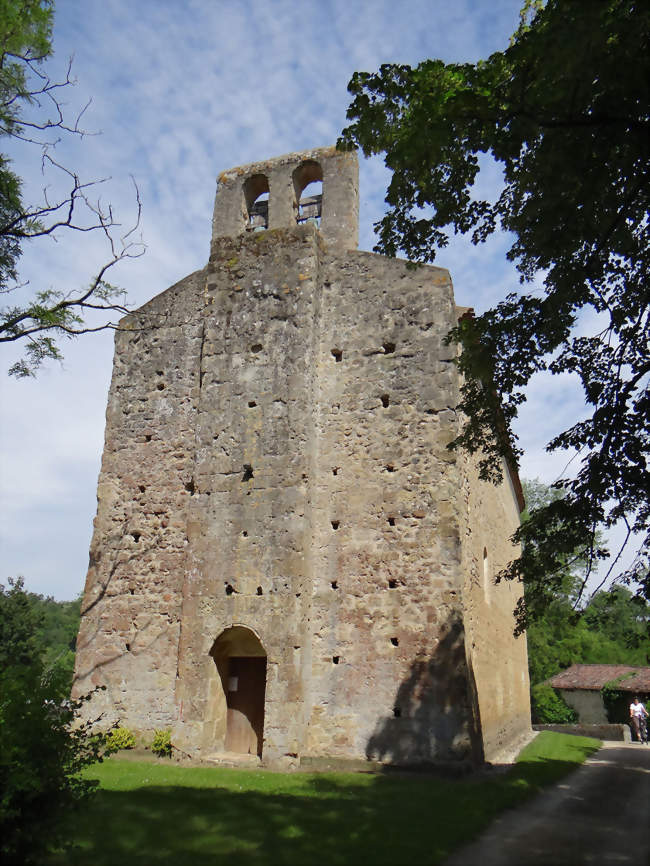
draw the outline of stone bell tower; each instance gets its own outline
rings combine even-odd
[[[287,229],[315,219],[322,241],[341,250],[356,250],[358,243],[358,166],[356,154],[341,153],[332,148],[323,148],[296,154],[291,154],[268,161],[222,172],[218,179],[213,220],[213,243],[221,238],[235,237],[256,229]],[[322,184],[323,193],[303,200],[303,191],[316,182]],[[254,208],[255,201],[260,201],[260,207]],[[268,201],[261,200],[267,194]]]
[[[209,263],[125,318],[117,334],[98,502],[77,654],[76,692],[105,684],[99,700],[107,722],[118,718],[145,738],[156,728],[170,728],[175,747],[186,754],[228,760],[241,755],[281,767],[328,757],[414,763],[490,758],[529,729],[525,638],[512,637],[516,587],[492,584],[492,577],[516,552],[507,539],[518,524],[521,495],[516,476],[507,470],[500,488],[480,483],[473,461],[445,448],[457,432],[458,373],[444,338],[459,316],[448,271],[358,251],[358,172],[356,155],[325,147],[229,170],[218,178]]]

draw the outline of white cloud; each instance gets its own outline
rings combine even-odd
[[[62,164],[74,166],[84,178],[110,178],[101,190],[102,197],[127,224],[134,206],[130,174],[135,175],[143,202],[142,230],[149,249],[145,257],[119,266],[110,280],[126,287],[134,304],[141,304],[207,261],[216,176],[222,169],[291,151],[334,143],[345,122],[348,81],[355,70],[373,71],[383,62],[415,63],[428,57],[471,62],[504,46],[517,23],[520,0],[467,0],[454,4],[441,0],[323,0],[177,0],[172,4],[151,0],[59,0],[54,24],[55,66],[62,67],[73,52],[79,86],[67,98],[80,106],[94,98],[84,123],[103,134],[62,144],[57,152]],[[112,335],[88,337],[64,346],[66,362],[43,371],[35,381],[14,382],[1,375],[3,414],[0,436],[4,533],[2,552],[5,575],[23,573],[29,587],[63,598],[73,597],[83,586],[103,435],[105,405],[112,358]],[[517,286],[517,276],[505,260],[508,238],[496,237],[479,249],[455,238],[436,263],[451,270],[458,302],[481,310]],[[57,244],[38,241],[24,251],[24,274],[33,285],[82,286],[107,256],[100,237],[69,237]],[[566,407],[575,411],[575,395],[539,381],[519,428],[527,452],[525,472],[550,479],[544,439],[555,423],[562,424]],[[373,248],[372,223],[380,217],[388,174],[379,158],[361,164],[361,248]],[[37,155],[13,148],[17,169],[26,182],[26,196],[35,196],[42,185]],[[3,370],[12,349],[0,353]]]

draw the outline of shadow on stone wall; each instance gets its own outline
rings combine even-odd
[[[124,569],[157,550],[156,540],[135,551],[131,551],[125,556],[125,539],[131,535],[127,530],[125,521],[117,545],[110,551],[113,558],[107,575],[102,581],[97,580],[95,584],[99,589],[94,599],[88,603],[85,591],[81,611],[81,626],[78,634],[76,650],[77,660],[72,686],[72,696],[79,695],[78,684],[104,667],[128,655],[135,657],[142,653],[148,652],[163,635],[159,633],[150,640],[146,640],[147,629],[154,624],[155,620],[153,616],[144,624],[133,630],[134,643],[125,642],[124,649],[110,654],[101,654],[93,653],[93,663],[83,669],[79,667],[81,659],[85,660],[105,624],[99,616],[93,621],[86,619],[97,606],[108,599],[117,600],[122,596],[129,598],[126,591],[116,593],[112,591],[118,568]],[[103,555],[101,550],[90,550],[89,570],[99,566]],[[92,628],[87,627],[92,623]]]
[[[454,617],[439,631],[444,634],[431,657],[416,658],[411,665],[409,674],[398,687],[394,698],[393,715],[379,721],[366,746],[366,757],[370,760],[405,766],[466,761],[478,763],[482,760],[480,725],[473,672],[468,666],[465,653],[465,637],[460,617]]]

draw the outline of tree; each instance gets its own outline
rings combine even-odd
[[[602,590],[595,594],[584,611],[584,619],[590,630],[597,631],[606,639],[626,650],[626,662],[631,664],[650,665],[650,644],[647,626],[650,619],[650,605],[632,594],[628,588],[616,584],[608,590]]]
[[[71,87],[70,65],[64,81],[52,81],[42,70],[43,63],[51,53],[53,0],[0,0],[0,138],[11,139],[25,147],[38,147],[43,170],[57,173],[67,185],[67,191],[53,200],[44,189],[42,200],[34,204],[23,203],[20,179],[13,171],[6,155],[0,154],[0,294],[9,295],[23,288],[18,281],[18,263],[26,241],[58,235],[63,230],[103,233],[108,247],[108,257],[86,287],[77,290],[37,289],[26,303],[14,303],[0,309],[0,343],[23,341],[25,356],[12,366],[9,372],[19,377],[33,375],[45,359],[61,359],[61,352],[57,339],[115,327],[112,321],[88,322],[87,315],[128,312],[124,302],[124,292],[107,281],[107,273],[120,261],[141,255],[144,250],[142,243],[132,240],[140,219],[140,203],[136,186],[137,216],[134,226],[121,235],[112,208],[90,198],[96,182],[83,182],[77,174],[57,162],[53,155],[57,135],[84,136],[80,123],[85,107],[70,124],[66,119],[59,95],[61,89]]]
[[[624,586],[614,585],[609,591],[597,591],[586,606],[575,609],[576,596],[583,581],[586,564],[573,554],[565,565],[563,578],[552,593],[546,584],[542,587],[524,585],[525,594],[535,593],[535,604],[541,609],[540,591],[544,593],[543,611],[529,625],[527,635],[529,672],[531,687],[531,703],[534,721],[542,723],[570,722],[575,720],[575,714],[545,681],[561,670],[577,663],[645,665],[650,661],[650,643],[646,625],[650,617],[650,607],[644,600],[637,598]],[[537,480],[523,480],[522,485],[528,508],[522,515],[524,523],[529,519],[528,509],[537,510],[558,499],[563,494]]]
[[[81,601],[81,596],[73,601],[57,601],[53,598],[22,590],[24,580],[19,577],[18,582],[22,592],[12,594],[13,604],[24,608],[24,614],[19,617],[14,616],[0,626],[0,664],[6,664],[5,647],[18,645],[22,646],[29,645],[31,656],[37,656],[42,664],[44,672],[49,676],[54,675],[64,683],[66,693],[69,694],[72,684],[77,634],[79,629]],[[21,636],[7,634],[6,630],[14,628],[21,623],[26,632]]]
[[[43,625],[38,631],[37,637],[43,652],[43,663],[46,670],[59,669],[66,685],[68,694],[72,687],[76,646],[76,641],[79,629],[81,604],[81,595],[75,601],[57,601],[52,598],[35,595],[35,603],[43,612]]]
[[[378,251],[394,256],[400,249],[415,261],[432,261],[453,229],[480,243],[499,228],[512,233],[514,239],[507,256],[518,268],[522,289],[481,315],[464,317],[449,337],[463,348],[458,362],[465,379],[459,408],[467,419],[461,434],[450,446],[479,454],[482,478],[498,482],[504,457],[516,464],[520,453],[512,426],[532,375],[540,371],[576,374],[590,414],[553,438],[547,449],[573,451],[576,474],[559,479],[554,486],[566,494],[532,513],[515,537],[524,543],[522,556],[501,573],[500,578],[524,578],[529,586],[559,587],[569,557],[578,556],[586,562],[582,588],[609,550],[596,531],[623,522],[627,535],[603,581],[616,574],[621,581],[639,584],[638,595],[650,597],[650,469],[647,450],[650,439],[648,260],[650,256],[648,206],[650,200],[648,82],[650,71],[650,7],[635,0],[604,0],[588,3],[571,0],[526,0],[520,26],[507,48],[475,64],[449,64],[429,59],[416,67],[386,64],[376,73],[355,73],[348,87],[353,97],[340,147],[360,147],[366,155],[382,153],[393,174],[386,196],[388,210],[378,225]],[[473,196],[473,187],[486,154],[496,160],[503,172],[501,185],[490,199]],[[518,611],[520,628],[543,609],[544,592],[538,605],[523,602]],[[619,569],[621,551],[632,540],[640,538],[631,567]]]
[[[43,660],[44,650],[38,639],[38,631],[43,625],[43,616],[30,594],[24,592],[22,580],[10,581],[8,590],[0,584],[0,763],[0,847],[3,865],[42,863],[47,852],[53,848],[65,846],[66,832],[62,818],[81,805],[92,792],[96,783],[80,778],[79,771],[100,759],[104,744],[104,735],[94,734],[92,722],[78,723],[77,715],[81,705],[88,697],[73,701],[69,700],[69,683],[65,670],[56,666],[46,670]]]
[[[548,603],[545,610],[528,627],[527,636],[531,699],[535,721],[543,722],[571,721],[569,712],[563,720],[563,701],[551,695],[550,687],[544,685],[544,681],[573,664],[625,664],[633,666],[644,666],[650,662],[650,642],[648,638],[647,623],[650,616],[650,606],[637,598],[624,586],[614,585],[611,590],[596,593],[585,608],[577,614],[568,598],[560,594]]]
[[[549,606],[559,603],[565,608],[567,617],[580,605],[582,595],[581,590],[585,580],[587,562],[579,547],[572,551],[565,551],[562,557],[558,556],[558,561],[552,581],[528,580],[524,574],[524,599],[526,607],[538,611],[541,618],[547,618],[549,614]],[[531,514],[535,514],[565,497],[566,493],[563,489],[545,484],[538,479],[522,479],[522,487],[526,507],[521,516],[521,522],[524,526],[531,518]],[[528,541],[524,539],[522,545],[525,557]],[[576,616],[571,616],[574,622],[578,620]]]

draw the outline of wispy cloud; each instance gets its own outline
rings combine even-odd
[[[98,192],[127,225],[135,209],[130,174],[136,178],[144,206],[142,230],[149,249],[145,257],[118,267],[111,280],[125,286],[133,303],[140,304],[207,262],[216,174],[226,168],[286,152],[334,143],[344,124],[349,98],[345,88],[354,70],[374,71],[383,62],[416,63],[428,57],[471,62],[504,46],[516,26],[520,1],[384,0],[177,0],[171,4],[152,0],[59,0],[55,22],[53,67],[63,68],[72,53],[79,87],[68,98],[80,107],[92,96],[85,124],[103,134],[60,145],[57,156],[86,178],[111,178]],[[83,587],[103,437],[105,407],[112,360],[112,338],[109,334],[85,338],[65,346],[65,364],[44,370],[34,382],[13,382],[0,374],[3,409],[0,431],[3,529],[2,556],[5,575],[23,573],[31,589],[64,598],[73,597]],[[517,276],[505,259],[509,239],[497,236],[482,248],[454,238],[437,263],[451,270],[458,302],[481,310],[517,286]],[[23,276],[33,285],[64,286],[84,285],[107,254],[100,237],[68,237],[57,244],[39,241],[24,251]],[[546,433],[576,399],[574,392],[539,381],[518,431],[528,452],[524,469],[551,481],[557,466],[543,454]],[[361,247],[373,246],[372,223],[381,216],[388,174],[378,158],[361,165]],[[37,195],[44,181],[38,170],[38,155],[12,150],[28,198]],[[13,350],[0,353],[3,371]]]

